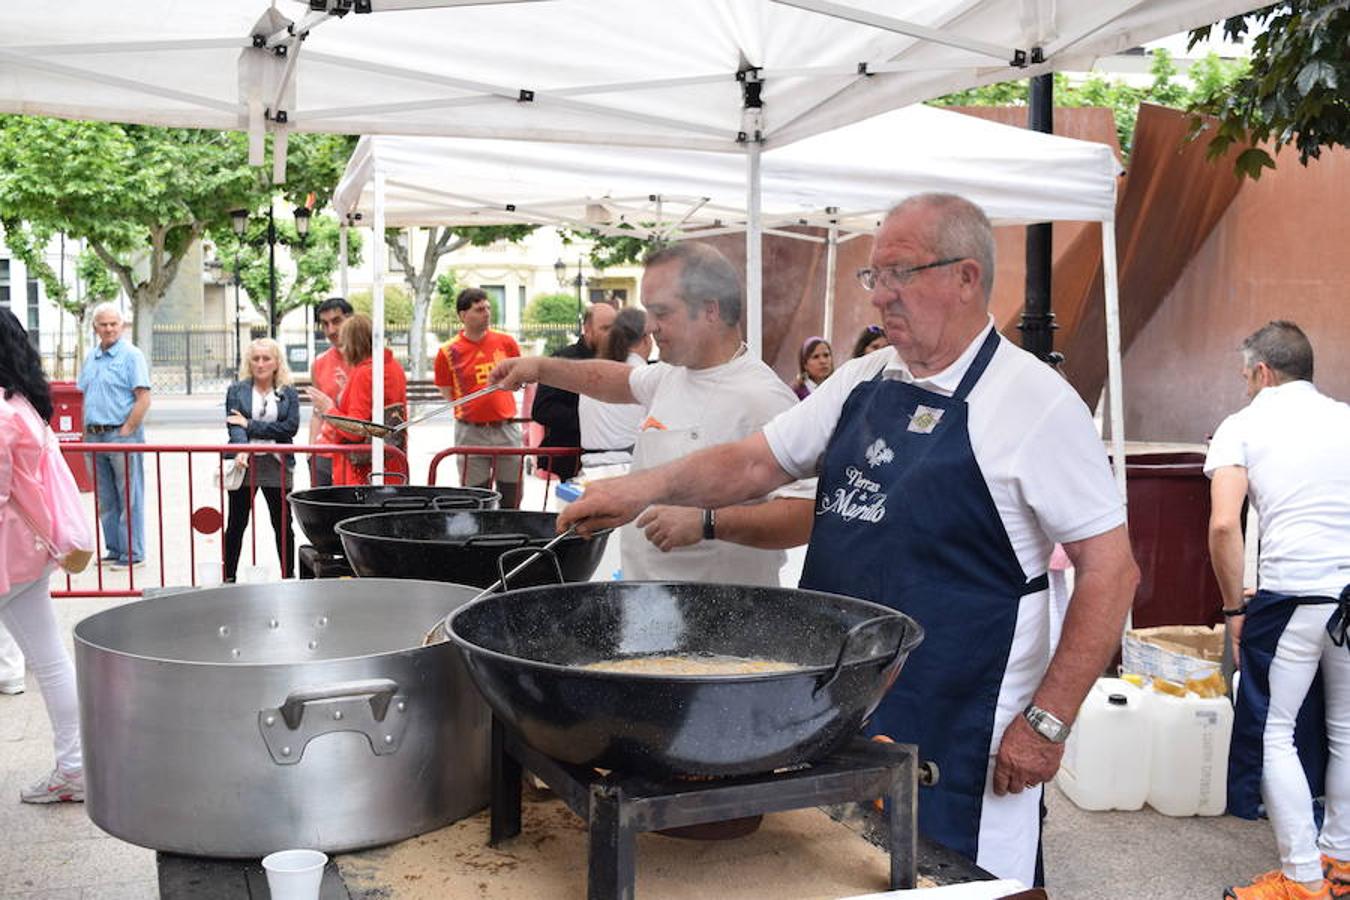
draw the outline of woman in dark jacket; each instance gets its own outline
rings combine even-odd
[[[299,400],[277,342],[267,337],[251,342],[238,380],[227,391],[226,403],[229,443],[291,444],[299,428]],[[289,514],[283,518],[283,496],[291,485],[294,466],[294,454],[238,454],[238,460],[248,466],[241,485],[228,493],[228,515],[225,542],[225,582],[235,582],[244,533],[248,524],[255,490],[260,489],[265,497],[271,517],[283,579],[293,576],[294,536]]]

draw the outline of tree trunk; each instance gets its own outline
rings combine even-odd
[[[133,326],[132,342],[144,353],[148,365],[153,369],[154,359],[153,333],[155,312],[161,297],[144,285],[140,285],[132,296]]]

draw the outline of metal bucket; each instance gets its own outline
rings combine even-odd
[[[136,602],[87,617],[74,628],[88,814],[99,827],[120,839],[159,850],[203,856],[254,857],[291,846],[340,851],[389,843],[443,826],[483,808],[488,796],[489,714],[451,644],[420,646],[426,628],[478,592],[456,584],[363,579],[258,584],[189,591]]]

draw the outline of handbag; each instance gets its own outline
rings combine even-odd
[[[229,466],[224,468],[223,476],[220,468],[213,472],[213,480],[217,488],[223,487],[226,491],[233,491],[238,489],[242,486],[247,475],[248,465],[239,462],[240,457],[237,456],[231,459]]]
[[[39,477],[44,489],[44,498],[51,527],[50,534],[43,532],[29,512],[16,502],[16,509],[49,555],[68,573],[78,574],[87,568],[94,554],[94,540],[76,482],[58,448],[52,432],[47,426],[42,456],[39,463]]]

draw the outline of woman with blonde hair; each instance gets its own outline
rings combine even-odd
[[[312,388],[309,394],[316,414],[331,414],[392,425],[407,420],[406,391],[406,374],[389,349],[384,348],[384,401],[382,416],[373,415],[372,321],[367,315],[360,314],[347,318],[339,331],[338,348],[350,369],[345,387],[336,401]],[[368,453],[336,455],[333,468],[333,485],[362,485],[368,482],[371,472],[371,458]],[[406,456],[406,430],[385,442],[401,452],[386,454],[383,472],[401,474],[406,483],[408,471]],[[335,437],[341,443],[369,443],[364,437],[335,429]]]
[[[230,444],[264,443],[273,444],[291,444],[299,428],[299,399],[277,341],[261,337],[249,345],[236,382],[231,385],[226,394],[227,426]],[[225,542],[225,582],[235,582],[244,533],[249,521],[255,491],[261,490],[270,512],[283,579],[293,576],[294,536],[289,515],[283,515],[283,497],[293,480],[294,454],[226,454],[246,467],[242,482],[228,493],[228,509]]]

